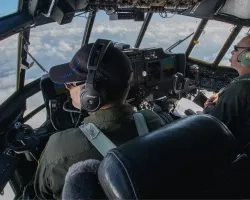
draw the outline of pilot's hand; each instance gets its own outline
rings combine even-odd
[[[219,93],[215,93],[215,95],[214,93],[211,97],[210,96],[204,104],[204,108],[205,108],[210,104],[216,103],[218,101]]]

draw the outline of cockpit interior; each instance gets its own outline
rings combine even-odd
[[[231,83],[238,75],[237,71],[227,66],[220,65],[223,58],[239,34],[243,29],[250,29],[250,2],[246,0],[170,0],[166,1],[142,0],[92,0],[19,0],[17,11],[11,14],[0,16],[0,45],[9,38],[18,35],[17,46],[17,60],[16,87],[14,92],[0,104],[0,147],[1,153],[0,160],[0,192],[4,191],[6,184],[10,184],[16,199],[31,199],[34,194],[31,183],[44,148],[50,136],[57,132],[78,126],[81,120],[88,116],[87,112],[82,114],[72,106],[69,92],[64,84],[55,84],[48,75],[48,68],[36,59],[36,53],[32,54],[30,50],[32,45],[32,31],[47,24],[56,24],[62,26],[69,24],[78,16],[86,15],[86,25],[79,42],[82,46],[89,43],[96,17],[99,13],[104,11],[110,21],[129,20],[142,23],[135,42],[114,41],[114,46],[124,52],[131,62],[133,70],[133,77],[126,102],[133,106],[135,110],[149,109],[155,112],[166,126],[144,137],[140,137],[113,150],[105,157],[99,168],[99,181],[109,199],[133,199],[204,198],[249,198],[249,194],[247,181],[250,174],[249,168],[250,164],[250,152],[230,152],[233,148],[233,138],[229,130],[217,120],[212,117],[198,114],[191,110],[185,110],[186,116],[182,119],[174,114],[176,102],[182,98],[190,99],[202,108],[207,98],[207,93],[217,92]],[[141,47],[147,29],[151,24],[152,17],[157,14],[163,17],[171,14],[199,19],[198,27],[194,32],[170,46],[152,47]],[[218,51],[212,63],[193,58],[191,54],[209,21],[217,21],[234,26],[228,37]],[[42,104],[24,116],[27,107],[27,99],[40,92],[42,96]],[[34,128],[26,122],[43,110],[46,114],[46,119],[41,126]],[[25,76],[32,66],[41,72],[40,76],[25,84]],[[172,50],[185,41],[190,40],[185,50],[181,53]],[[114,178],[113,170],[115,167],[118,179]],[[143,182],[142,176],[147,176],[147,181]],[[40,49],[40,53],[45,53],[46,49]],[[70,62],[62,59],[61,64]],[[190,184],[192,178],[195,183]]]

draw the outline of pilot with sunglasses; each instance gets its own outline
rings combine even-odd
[[[238,143],[239,150],[242,150],[247,143],[250,142],[250,36],[245,36],[247,37],[242,38],[238,44],[234,46],[234,49],[231,53],[232,55],[230,60],[232,68],[236,69],[239,74],[239,76],[232,81],[226,88],[222,88],[219,93],[213,95],[205,102],[204,107],[205,107],[204,112],[213,116],[217,118],[225,124],[231,131],[235,137]]]
[[[83,124],[92,123],[97,127],[117,146],[138,136],[135,122],[133,118],[134,110],[132,106],[124,103],[127,96],[132,75],[132,69],[130,61],[125,54],[112,45],[109,45],[95,76],[95,87],[99,94],[104,96],[97,110],[89,111],[89,116],[84,119]],[[70,166],[77,162],[92,159],[102,160],[102,156],[98,151],[87,139],[79,128],[74,128],[56,133],[51,136],[39,161],[34,181],[35,192],[38,199],[61,199],[65,176]],[[63,83],[70,91],[73,106],[80,110],[84,110],[87,103],[91,107],[95,100],[89,92],[86,86],[90,75],[87,65],[89,56],[94,44],[88,44],[79,49],[69,64],[65,64],[58,66],[52,67],[49,72],[51,80],[57,83]],[[145,110],[140,113],[144,116],[149,132],[161,127],[164,125],[157,114],[149,110]]]

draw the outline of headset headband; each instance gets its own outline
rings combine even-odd
[[[87,66],[88,72],[85,88],[86,87],[94,89],[94,82],[96,73],[98,70],[98,69],[101,64],[103,58],[108,48],[112,43],[112,41],[110,40],[98,39],[94,44],[92,47],[88,60]]]

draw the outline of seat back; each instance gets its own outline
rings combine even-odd
[[[205,197],[216,176],[230,163],[234,160],[235,156],[234,150],[235,140],[233,136],[226,126],[215,118],[208,115],[195,115],[181,119],[169,125],[142,137],[137,138],[124,144],[117,148],[110,151],[105,157],[101,163],[98,172],[99,180],[106,194],[109,199],[153,199],[180,198],[186,198]]]
[[[98,182],[97,172],[100,162],[96,160],[90,159],[88,160],[87,160],[76,163],[70,167],[66,175],[65,180],[65,181],[62,193],[62,200],[79,199],[83,199],[81,200],[88,199],[106,199],[105,195],[103,191]]]

